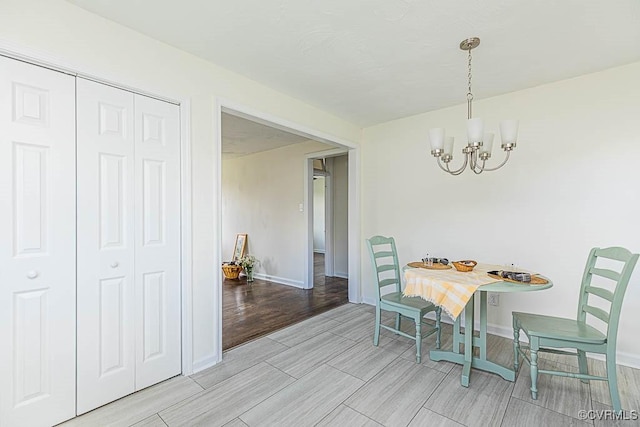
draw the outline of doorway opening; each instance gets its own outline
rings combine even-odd
[[[347,280],[349,265],[345,266],[345,277],[325,277],[324,268],[315,275],[313,266],[308,271],[307,246],[307,223],[313,220],[312,203],[313,192],[307,189],[308,172],[305,167],[309,155],[334,149],[339,144],[228,108],[221,108],[220,212],[220,262],[229,261],[235,236],[239,233],[247,233],[247,254],[257,257],[260,263],[254,270],[254,281],[249,283],[243,274],[237,279],[227,279],[220,272],[221,304],[221,351],[228,349],[348,302],[349,288]]]

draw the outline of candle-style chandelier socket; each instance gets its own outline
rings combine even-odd
[[[471,63],[472,59],[471,50],[477,47],[480,43],[480,39],[475,37],[463,40],[460,44],[460,49],[468,52],[468,88],[467,97],[468,109],[467,132],[467,145],[462,150],[464,157],[464,164],[458,170],[451,170],[449,164],[453,158],[454,137],[447,137],[444,128],[434,128],[429,130],[429,138],[431,146],[431,154],[436,158],[441,169],[453,175],[460,175],[468,165],[474,173],[479,174],[485,171],[493,171],[499,169],[508,161],[510,153],[516,146],[518,127],[518,120],[504,120],[500,123],[501,147],[506,154],[504,161],[497,166],[492,168],[486,167],[486,161],[491,158],[491,153],[493,145],[494,133],[484,133],[484,125],[482,119],[472,117],[472,106],[473,96],[471,83],[472,79],[472,70]]]

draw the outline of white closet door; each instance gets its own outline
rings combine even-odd
[[[74,77],[0,56],[0,223],[0,426],[27,426],[54,425],[75,415],[75,123]]]
[[[77,89],[78,259],[77,287],[78,303],[78,388],[77,405],[78,415],[135,391],[135,368],[134,215],[134,129],[133,96],[130,92],[78,78]]]
[[[180,264],[180,139],[179,106],[140,95],[135,95],[135,197],[136,203],[135,236],[136,338],[136,389],[138,390],[181,373]]]

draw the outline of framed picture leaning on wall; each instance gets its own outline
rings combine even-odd
[[[232,260],[237,261],[241,259],[244,255],[246,250],[247,234],[237,234],[235,243],[233,256]]]

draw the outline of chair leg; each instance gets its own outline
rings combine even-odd
[[[582,374],[587,374],[588,376],[588,366],[585,351],[579,350],[577,350],[578,363],[579,367],[579,372]],[[588,384],[590,380],[582,379],[581,378],[581,382]]]
[[[415,336],[416,340],[416,363],[420,364],[421,362],[421,344],[422,340],[421,327],[421,319],[419,315],[415,320],[415,324],[416,334]]]
[[[376,309],[376,316],[374,334],[374,346],[378,346],[379,342],[380,330],[381,314],[381,310],[379,306],[377,306]]]
[[[615,346],[613,347],[609,347],[606,356],[606,366],[609,389],[612,403],[613,410],[618,414],[622,410],[621,405],[620,398],[618,390],[617,381],[616,361],[615,352]]]
[[[441,343],[441,308],[437,306],[436,313],[436,329],[437,327],[436,336],[436,349],[440,349]]]
[[[396,321],[395,326],[396,330],[400,330],[401,324],[401,314],[397,313],[396,316]],[[397,332],[396,335],[398,335]]]
[[[538,366],[538,355],[539,345],[537,337],[530,337],[530,352],[531,362],[530,366],[531,370],[531,394],[533,400],[537,400],[537,396],[538,392],[537,388]]]
[[[520,348],[519,341],[519,330],[520,330],[518,322],[514,318],[513,323],[513,327],[514,341],[513,345],[514,349],[514,371],[517,372],[519,367],[519,352]]]

